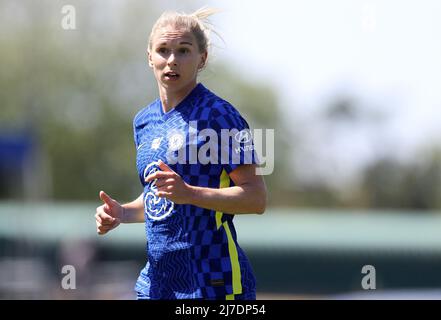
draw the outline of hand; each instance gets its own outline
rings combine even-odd
[[[124,210],[122,206],[118,202],[107,195],[104,191],[100,191],[99,195],[100,199],[104,202],[104,204],[96,208],[96,212],[95,216],[97,228],[97,233],[100,235],[104,235],[109,231],[117,227],[121,223],[123,216]]]
[[[155,184],[157,188],[157,196],[162,198],[166,198],[172,201],[177,204],[189,203],[191,196],[191,187],[175,172],[171,169],[163,162],[159,159],[159,168],[163,171],[157,171],[154,173],[147,176],[145,180],[147,183],[156,179],[157,179]]]

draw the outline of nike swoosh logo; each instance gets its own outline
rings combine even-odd
[[[138,146],[137,149],[138,150],[147,143],[145,142],[144,142]]]

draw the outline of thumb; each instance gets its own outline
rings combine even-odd
[[[114,204],[114,200],[108,195],[103,191],[100,191],[99,195],[101,200],[110,207],[111,206]]]
[[[166,172],[174,172],[170,167],[161,160],[159,160],[158,163],[159,168],[163,171]]]

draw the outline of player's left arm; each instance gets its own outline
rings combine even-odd
[[[229,175],[236,186],[223,188],[212,188],[193,186],[186,183],[177,173],[172,170],[164,163],[160,162],[161,171],[156,172],[146,178],[147,182],[157,179],[156,185],[158,189],[157,194],[160,197],[164,197],[178,204],[191,204],[200,207],[226,213],[235,214],[257,213],[261,214],[265,212],[267,200],[267,193],[265,183],[262,176],[256,174],[256,165],[252,164],[246,164],[236,167]]]

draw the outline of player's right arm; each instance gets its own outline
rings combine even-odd
[[[115,228],[121,223],[134,223],[145,222],[143,198],[143,194],[133,201],[122,205],[117,201],[108,196],[105,192],[101,191],[99,195],[104,204],[98,207],[97,206],[95,218],[96,218],[97,233],[102,235]]]
[[[139,197],[133,201],[125,204],[121,206],[124,208],[123,217],[122,223],[144,223],[145,221],[144,208],[144,195],[142,192]]]

